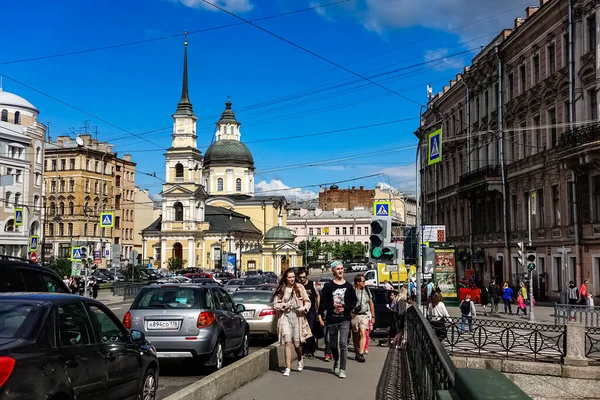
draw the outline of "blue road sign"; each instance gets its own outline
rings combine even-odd
[[[72,247],[71,250],[71,261],[81,261],[82,257],[81,248],[79,247]]]
[[[429,134],[428,139],[429,140],[428,147],[428,165],[432,165],[441,161],[442,153],[442,129],[439,129]]]
[[[374,205],[374,215],[377,216],[386,217],[390,216],[390,202],[375,202]]]
[[[35,252],[38,250],[39,236],[38,236],[35,235],[30,237],[29,248],[30,252]]]
[[[100,227],[103,228],[110,228],[114,227],[114,213],[112,212],[104,212],[100,214]]]
[[[14,226],[23,226],[23,208],[17,207],[15,207],[14,216]]]

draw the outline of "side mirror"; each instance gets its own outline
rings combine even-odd
[[[236,311],[237,313],[241,313],[245,311],[246,310],[244,305],[242,304],[236,304]]]
[[[134,343],[144,343],[145,341],[145,335],[143,332],[136,330],[132,330],[131,333],[131,338]]]

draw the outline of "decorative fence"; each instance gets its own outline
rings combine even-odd
[[[587,327],[595,327],[600,328],[600,307],[594,307],[582,305],[559,304],[555,302],[554,309],[554,321],[555,325],[562,325],[566,324],[570,321],[580,322]]]
[[[586,356],[592,363],[596,364],[600,364],[600,328],[594,327],[585,329],[586,340],[585,341],[585,348]]]
[[[499,357],[517,360],[535,361],[561,363],[565,355],[565,330],[564,326],[534,324],[523,322],[509,322],[492,320],[474,319],[472,323],[472,328],[470,332],[468,322],[462,331],[461,318],[446,318],[445,325],[434,328],[435,332],[449,355],[484,357]]]
[[[135,297],[143,287],[147,285],[147,283],[122,283],[118,282],[113,284],[113,296],[123,296],[123,300],[131,299]]]

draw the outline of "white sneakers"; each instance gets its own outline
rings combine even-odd
[[[303,360],[300,360],[298,363],[297,371],[299,371],[299,372],[303,370],[304,365],[303,364]]]
[[[289,377],[290,375],[290,369],[288,368],[287,367],[283,373],[283,376]]]

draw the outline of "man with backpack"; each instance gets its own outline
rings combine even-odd
[[[459,306],[461,313],[461,331],[464,332],[465,330],[465,324],[468,320],[469,330],[472,333],[472,323],[473,319],[476,315],[476,311],[474,303],[471,300],[471,296],[467,295],[465,300],[462,301]]]
[[[500,296],[500,289],[496,283],[494,278],[492,278],[492,280],[489,285],[488,288],[488,292],[489,298],[491,305],[491,313],[493,314],[497,314],[498,312],[498,303]]]

